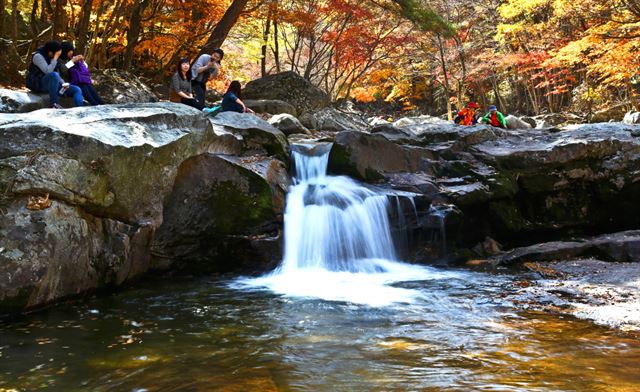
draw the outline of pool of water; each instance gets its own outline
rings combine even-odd
[[[0,322],[0,390],[127,391],[383,391],[635,391],[640,390],[640,340],[637,336],[597,326],[571,317],[520,310],[509,301],[517,276],[442,269],[438,278],[393,284],[422,294],[409,303],[398,303],[376,307],[339,301],[282,296],[262,289],[238,289],[237,279],[223,276],[150,281],[113,294],[62,304],[18,320]]]

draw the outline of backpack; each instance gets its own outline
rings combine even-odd
[[[26,76],[25,84],[28,89],[34,92],[40,92],[41,88],[41,81],[45,74],[34,64],[32,59],[27,69]],[[36,54],[32,53],[32,58]]]

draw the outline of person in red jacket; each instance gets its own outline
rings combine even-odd
[[[455,123],[461,125],[473,125],[477,123],[476,109],[478,109],[478,105],[474,102],[470,102],[468,105],[457,113],[457,117],[454,120]]]

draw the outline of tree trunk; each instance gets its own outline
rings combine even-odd
[[[80,20],[78,28],[76,48],[78,53],[85,54],[88,36],[88,28],[90,20],[92,5],[93,0],[83,0],[82,8],[80,16]]]
[[[18,0],[12,0],[12,22],[13,20],[12,37],[15,44],[18,39],[18,20],[19,16],[18,5]]]
[[[0,0],[0,37],[5,37],[5,16],[6,4],[5,0]]]
[[[263,35],[263,39],[261,51],[261,77],[265,77],[267,73],[266,67],[267,57],[268,43],[272,17],[273,7],[270,3],[268,10],[265,29]]]
[[[149,0],[136,1],[132,11],[129,23],[129,27],[127,31],[127,44],[124,57],[124,68],[129,69],[132,65],[134,50],[138,42],[141,30],[142,15],[149,4]]]
[[[62,33],[64,28],[64,8],[65,0],[55,0],[55,6],[53,20],[53,39],[59,39],[62,37]]]
[[[32,35],[32,39],[35,40],[39,33],[37,25],[37,13],[39,1],[37,0],[33,0],[32,8],[30,18],[30,27]]]
[[[215,49],[220,47],[226,38],[229,32],[238,20],[248,1],[249,0],[233,0],[232,4],[228,8],[223,16],[214,29],[211,35],[203,47],[198,55],[199,56],[205,53],[210,53]]]
[[[438,46],[440,57],[441,64],[443,72],[445,92],[446,103],[447,107],[447,113],[449,121],[453,120],[451,103],[450,100],[450,94],[449,83],[444,53],[444,45],[440,34],[436,32],[436,36],[438,41]]]
[[[281,67],[279,53],[279,48],[278,29],[278,25],[277,20],[274,20],[274,52],[273,50],[276,68],[276,72],[279,73],[281,72]]]

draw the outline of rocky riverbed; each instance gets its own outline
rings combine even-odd
[[[640,125],[634,124],[632,115],[626,123],[585,124],[502,130],[483,125],[464,128],[427,115],[390,121],[365,117],[354,110],[330,107],[325,96],[303,83],[294,83],[294,88],[262,97],[257,83],[251,103],[263,112],[259,117],[225,112],[211,119],[188,107],[165,102],[112,105],[0,115],[0,304],[3,313],[31,309],[100,288],[117,286],[155,271],[213,272],[264,271],[273,268],[281,258],[284,200],[290,182],[289,143],[333,142],[328,169],[334,174],[347,174],[393,195],[404,212],[393,217],[397,230],[410,233],[405,256],[415,262],[486,260],[483,265],[540,265],[536,273],[554,269],[556,276],[537,275],[522,294],[524,303],[538,298],[540,304],[631,330],[637,323],[637,233],[585,240],[592,235],[640,229]],[[13,104],[11,111],[27,111],[33,108]]]

